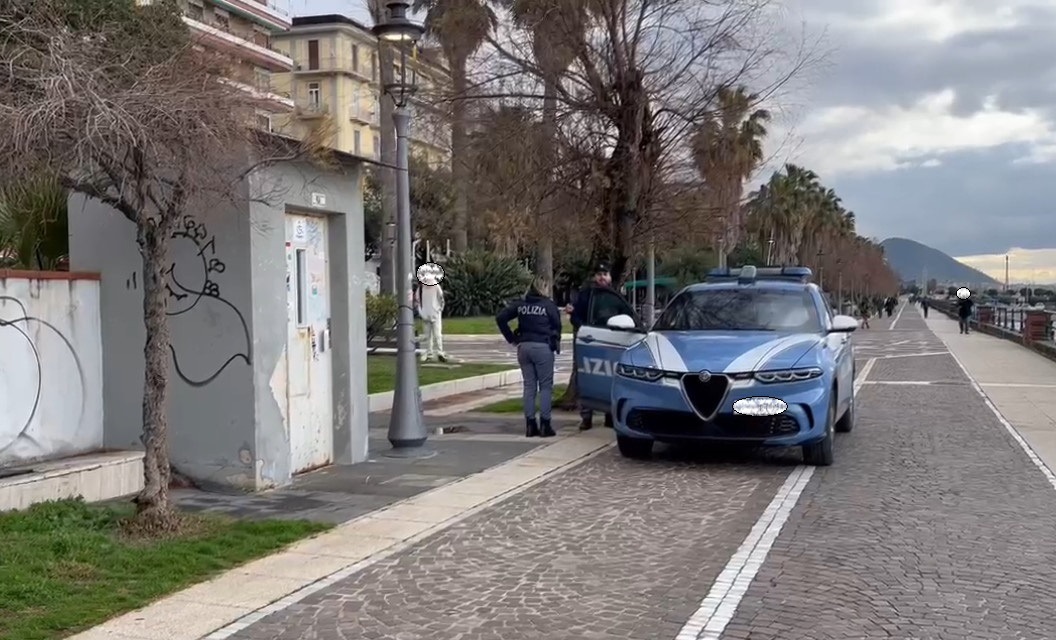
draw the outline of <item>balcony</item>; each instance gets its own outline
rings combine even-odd
[[[228,52],[242,59],[274,72],[287,72],[294,68],[293,60],[288,56],[269,47],[254,43],[239,35],[232,33],[228,27],[220,23],[208,24],[183,15],[183,22],[196,34],[201,38],[204,44]]]
[[[379,123],[379,113],[375,107],[366,108],[361,105],[352,105],[349,110],[349,120],[366,125],[377,126]]]
[[[243,90],[262,102],[266,106],[266,110],[275,113],[288,112],[293,110],[295,106],[294,101],[289,97],[271,91],[270,84],[259,83],[255,86],[247,83],[234,80],[224,80],[230,85]]]
[[[297,63],[295,67],[295,72],[304,75],[323,73],[343,73],[348,74],[365,83],[371,82],[369,65],[360,64],[358,68],[354,68],[351,57],[328,56],[319,58],[315,67],[310,67],[309,62]]]
[[[325,103],[308,100],[308,102],[296,105],[296,115],[300,118],[310,120],[326,117],[330,112],[329,106]]]
[[[216,5],[231,12],[265,27],[273,31],[286,31],[290,29],[292,24],[289,14],[286,10],[280,8],[273,2],[260,2],[253,0],[210,0]]]

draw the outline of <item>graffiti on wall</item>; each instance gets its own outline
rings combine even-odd
[[[34,436],[33,428],[42,409],[46,388],[56,388],[64,398],[50,398],[48,402],[64,402],[70,399],[69,389],[64,388],[59,380],[49,381],[49,365],[55,366],[54,362],[45,361],[39,341],[44,335],[56,337],[64,344],[75,365],[80,387],[75,421],[70,424],[55,425],[65,433],[75,433],[81,429],[85,413],[85,401],[86,380],[84,369],[75,347],[62,331],[46,320],[30,315],[25,304],[15,297],[0,295],[0,307],[12,303],[17,309],[13,317],[0,318],[0,338],[12,338],[23,346],[19,349],[14,343],[6,343],[3,364],[13,363],[13,369],[21,369],[24,364],[29,370],[11,370],[7,382],[11,389],[7,389],[4,413],[0,422],[0,457],[8,457],[15,447],[25,450],[15,453],[16,458],[44,457],[52,453],[51,443],[38,441]],[[20,356],[19,351],[30,356],[26,358]],[[40,326],[44,331],[33,331]]]
[[[199,341],[194,346],[194,367],[188,362],[192,359],[189,348],[181,356],[180,341],[174,338],[170,347],[176,374],[189,386],[202,387],[211,383],[237,360],[252,365],[252,344],[247,323],[241,311],[222,294],[219,280],[228,268],[217,254],[217,237],[209,233],[205,225],[190,215],[185,215],[181,224],[171,235],[173,242],[169,252],[175,257],[166,271],[168,300],[167,315],[174,318],[193,317],[202,329],[215,328],[219,337],[211,344],[205,346]],[[134,272],[126,282],[126,288],[138,289],[137,277]]]

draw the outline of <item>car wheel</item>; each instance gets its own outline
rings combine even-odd
[[[836,433],[848,433],[852,431],[854,427],[856,416],[856,395],[852,388],[852,392],[848,409],[836,424],[835,429]]]
[[[653,443],[652,440],[622,436],[617,436],[617,442],[619,451],[624,457],[634,459],[646,459],[652,456]]]
[[[826,433],[822,440],[802,447],[803,458],[805,464],[815,466],[828,466],[834,463],[834,443],[836,400],[834,393],[829,406],[826,424]]]

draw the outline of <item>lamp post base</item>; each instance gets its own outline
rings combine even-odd
[[[425,447],[425,440],[416,440],[409,442],[402,442],[392,443],[393,447],[384,453],[384,456],[389,458],[412,459],[426,459],[431,458],[437,455],[437,451],[433,449]]]

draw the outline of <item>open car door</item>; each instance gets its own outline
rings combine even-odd
[[[579,400],[584,407],[608,413],[611,409],[611,394],[616,365],[624,350],[645,338],[645,333],[631,305],[615,291],[600,289],[593,294],[588,312],[587,321],[579,330],[576,336],[574,352]],[[636,330],[608,328],[609,319],[621,315],[629,316],[635,320]]]

